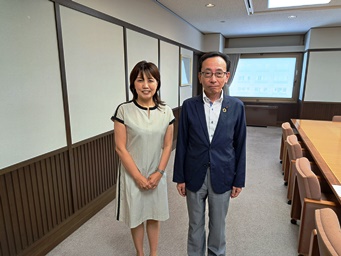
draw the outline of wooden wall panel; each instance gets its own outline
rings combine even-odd
[[[280,126],[283,122],[287,122],[294,118],[306,119],[321,120],[331,120],[333,115],[341,115],[341,103],[337,102],[310,102],[288,103],[267,103],[243,102],[246,106],[251,104],[255,106],[259,105],[276,106],[277,108],[277,126]],[[262,118],[261,116],[258,118]]]
[[[277,113],[278,107],[276,106],[262,105],[251,105],[247,104],[249,105],[245,105],[245,109],[246,121],[247,125],[262,126],[276,126],[277,124]]]
[[[116,184],[116,175],[114,170],[118,161],[117,157],[114,151],[113,139],[113,133],[95,141],[91,141],[85,144],[82,143],[74,146],[72,151],[74,160],[74,171],[76,180],[77,202],[78,202],[77,209],[80,209],[109,188]]]
[[[73,146],[71,152],[73,158],[72,165],[69,156],[70,152],[66,149],[61,152],[42,158],[33,159],[27,163],[9,170],[0,175],[0,255],[32,255],[38,251],[45,252],[51,249],[71,232],[70,226],[76,228],[98,211],[111,199],[115,196],[111,191],[107,197],[104,192],[114,189],[116,183],[117,175],[118,156],[115,154],[113,133],[112,131]],[[93,203],[95,198],[106,198],[97,203]],[[71,175],[74,171],[75,182],[72,182]],[[74,187],[78,193],[73,195]],[[78,217],[83,215],[87,217]]]
[[[288,122],[292,118],[299,118],[299,104],[297,103],[267,103],[247,102],[245,100],[244,104],[245,106],[249,105],[258,106],[258,105],[263,106],[276,107],[277,109],[277,124],[273,123],[275,126],[279,126],[284,122]],[[266,120],[259,120],[259,123],[269,123],[268,120],[264,119]],[[259,116],[260,119],[267,118],[266,116]]]
[[[71,214],[69,200],[72,198],[67,195],[70,191],[70,173],[67,167],[68,157],[67,152],[63,152],[52,156],[13,170],[0,176],[1,189],[0,190],[0,213],[2,230],[0,238],[1,250],[1,255],[16,255],[29,246],[41,238],[54,228]]]
[[[341,115],[341,103],[337,102],[338,103],[320,102],[301,102],[300,118],[303,119],[325,120],[332,120],[333,115]]]
[[[341,115],[341,103],[317,102],[310,102],[288,103],[266,103],[244,102],[245,105],[251,105],[251,104],[255,106],[259,105],[276,106],[277,108],[277,126],[280,126],[283,122],[287,122],[294,118],[306,119],[323,120],[331,120],[333,115]],[[262,118],[261,116],[258,118]]]

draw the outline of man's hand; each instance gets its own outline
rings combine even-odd
[[[185,183],[178,183],[177,185],[177,189],[180,195],[184,197],[186,196],[186,190]]]
[[[243,188],[236,187],[232,187],[231,196],[229,197],[234,198],[235,198],[241,193],[242,189]]]

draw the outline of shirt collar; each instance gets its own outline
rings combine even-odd
[[[203,101],[206,103],[210,103],[211,101],[210,100],[206,95],[204,91],[203,92]],[[223,101],[223,94],[221,90],[221,93],[220,98],[215,102],[220,103]]]

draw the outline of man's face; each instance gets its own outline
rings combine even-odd
[[[203,61],[201,70],[199,72],[199,80],[202,85],[206,95],[209,97],[211,96],[218,95],[220,96],[222,89],[227,82],[229,78],[230,74],[229,72],[225,73],[226,71],[226,64],[223,58],[219,57],[213,57],[207,59]],[[210,78],[210,73],[215,73],[218,72],[218,74],[213,74]],[[216,77],[220,75],[222,77]]]

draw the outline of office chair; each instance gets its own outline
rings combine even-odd
[[[280,153],[280,158],[282,165],[282,170],[284,175],[285,171],[285,170],[289,164],[288,162],[287,151],[286,143],[285,142],[287,138],[287,136],[295,134],[289,122],[284,122],[281,127],[282,127],[282,135]]]
[[[296,169],[295,167],[296,159],[303,157],[305,157],[309,159],[311,166],[312,169],[315,174],[320,175],[320,171],[316,165],[313,161],[311,156],[309,152],[304,148],[302,148],[302,147],[298,140],[296,135],[289,135],[285,143],[288,151],[289,167],[284,175],[284,180],[287,180],[288,184],[288,188],[287,193],[288,204],[291,204],[292,197],[293,193],[294,179],[294,175],[296,175]]]
[[[294,206],[294,202],[297,202],[297,196],[301,204],[300,222],[298,244],[298,253],[301,255],[307,255],[309,252],[310,243],[310,239],[312,232],[315,227],[315,210],[328,207],[337,210],[337,206],[340,206],[334,194],[326,194],[321,192],[321,187],[320,182],[316,176],[311,169],[310,162],[306,157],[301,157],[303,158],[296,159],[296,169],[297,173],[296,177],[296,181],[298,188],[298,193],[294,193],[292,206]]]
[[[334,117],[333,115],[332,121],[335,122],[341,122],[341,115],[335,115]]]
[[[309,256],[321,255],[322,256],[334,256],[341,255],[341,234],[340,223],[337,214],[332,209],[328,208],[322,208],[324,209],[319,209],[315,211],[315,229],[312,234],[310,247]]]
[[[286,141],[288,136],[292,135],[296,135],[298,139],[298,142],[303,145],[299,134],[295,133],[295,132],[288,122],[286,122],[282,124],[282,138],[281,142],[283,145],[283,147],[281,143],[281,152],[282,158],[281,157],[283,176],[284,174],[284,185],[288,185],[288,174],[289,170],[290,162],[287,149],[287,145]]]

